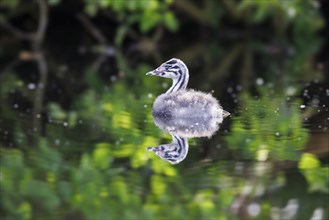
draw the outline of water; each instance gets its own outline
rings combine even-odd
[[[2,190],[2,208],[7,216],[49,218],[80,218],[84,216],[89,219],[119,218],[126,219],[157,218],[161,216],[168,218],[179,218],[188,216],[200,219],[281,219],[285,218],[306,219],[324,219],[328,212],[328,106],[320,100],[315,102],[305,102],[297,97],[273,93],[270,85],[262,87],[264,94],[253,96],[246,93],[230,93],[232,97],[237,97],[238,101],[221,101],[222,105],[231,112],[231,116],[225,119],[219,130],[210,138],[193,138],[189,140],[190,149],[186,159],[178,165],[173,165],[161,159],[145,148],[171,142],[171,136],[154,125],[151,113],[152,102],[163,89],[159,86],[163,80],[159,80],[158,84],[145,79],[131,85],[127,79],[119,79],[111,84],[88,89],[72,99],[71,107],[64,109],[58,102],[47,101],[43,111],[33,116],[33,106],[24,107],[23,97],[28,96],[30,91],[21,91],[21,87],[12,86],[9,91],[18,99],[10,103],[2,99],[1,138],[1,167],[0,178]],[[221,89],[231,91],[232,87]]]
[[[179,58],[185,60],[190,69],[190,82],[188,87],[211,93],[231,115],[225,119],[216,132],[211,131],[211,137],[189,138],[189,151],[185,159],[175,166],[146,149],[173,141],[169,133],[158,128],[154,123],[152,115],[152,105],[155,98],[170,87],[170,81],[161,78],[151,79],[144,74],[176,54],[162,55],[155,61],[129,50],[109,50],[104,54],[88,53],[91,49],[84,44],[70,50],[53,42],[47,42],[46,60],[16,60],[9,62],[11,56],[1,54],[7,62],[0,75],[1,86],[0,152],[1,216],[5,219],[257,219],[328,219],[329,170],[328,163],[329,90],[325,80],[325,73],[318,69],[306,76],[299,69],[302,63],[309,68],[310,57],[298,51],[288,57],[291,62],[282,66],[282,59],[265,52],[258,52],[259,60],[249,61],[250,48],[242,48],[239,41],[230,41],[229,48],[222,48],[228,44],[215,41],[213,45],[205,42],[188,45],[188,51],[181,51]],[[236,59],[239,50],[244,60]],[[15,49],[20,52],[21,47],[18,42]],[[47,65],[48,71],[39,67]]]

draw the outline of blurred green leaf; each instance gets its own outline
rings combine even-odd
[[[178,29],[178,23],[172,12],[169,11],[164,14],[164,22],[166,27],[171,31],[177,31]]]
[[[31,219],[32,215],[31,211],[32,213],[32,209],[31,206],[28,202],[24,202],[19,206],[17,211],[20,213],[21,213],[22,219],[26,220]]]
[[[303,153],[298,165],[299,169],[310,169],[319,168],[320,166],[320,162],[313,154],[307,153]]]
[[[93,153],[93,164],[94,164],[96,168],[102,169],[106,169],[109,168],[111,156],[110,144],[106,143],[100,143],[98,144],[97,144],[95,149]]]
[[[63,121],[66,117],[67,116],[66,112],[61,108],[62,107],[57,104],[59,103],[54,103],[52,102],[48,104],[48,109],[50,117],[51,117],[56,120]]]
[[[140,28],[143,33],[147,32],[156,26],[161,20],[161,15],[159,13],[149,10],[145,10],[140,19]]]

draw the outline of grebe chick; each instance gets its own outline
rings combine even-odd
[[[152,113],[155,124],[160,128],[169,132],[172,136],[172,144],[164,144],[153,147],[148,147],[147,150],[154,152],[161,158],[173,164],[177,164],[186,158],[189,149],[188,140],[189,137],[211,137],[217,130],[225,117],[231,114],[230,113],[222,109],[217,100],[210,94],[190,89],[186,89],[189,77],[189,72],[184,62],[176,58],[172,58],[161,65],[156,69],[147,73],[147,75],[154,75],[172,79],[173,83],[167,92],[157,97],[153,104],[153,108]]]
[[[156,116],[170,118],[184,118],[205,117],[218,118],[220,124],[223,119],[229,115],[228,111],[223,110],[216,99],[210,94],[190,89],[186,89],[189,78],[189,72],[187,67],[184,62],[176,58],[172,58],[164,63],[154,70],[147,73],[146,75],[159,76],[167,78],[171,78],[173,82],[171,87],[166,92],[157,97],[153,104],[153,108],[152,113],[154,117]]]

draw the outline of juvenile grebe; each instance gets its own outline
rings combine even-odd
[[[188,152],[189,147],[188,142],[188,137],[209,137],[213,135],[219,127],[219,123],[222,123],[223,118],[227,117],[230,113],[222,109],[217,100],[212,95],[190,89],[186,89],[189,77],[189,72],[184,62],[176,58],[172,58],[161,65],[156,69],[147,73],[147,75],[154,75],[172,79],[173,83],[167,92],[158,96],[154,102],[152,112],[155,124],[160,128],[169,132],[172,136],[172,144],[164,144],[154,147],[148,147],[147,150],[152,151],[158,155],[161,158],[168,161],[173,164],[176,164],[184,160]]]
[[[187,67],[181,59],[173,58],[162,64],[156,69],[147,73],[146,75],[159,76],[167,78],[171,78],[173,81],[172,85],[165,93],[158,96],[154,102],[152,112],[153,116],[165,117],[182,118],[205,117],[218,118],[220,124],[224,118],[230,114],[227,111],[223,110],[216,99],[210,94],[190,89],[186,89],[188,83],[189,77],[189,72]]]

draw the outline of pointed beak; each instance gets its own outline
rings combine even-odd
[[[156,147],[147,147],[146,149],[149,151],[156,152]]]
[[[163,150],[162,150],[158,147],[147,147],[146,149],[149,151],[156,153],[158,156],[163,156],[164,153]]]
[[[146,73],[146,75],[151,76],[157,76],[164,72],[166,70],[164,68],[160,66],[160,67],[151,71]]]
[[[146,75],[151,76],[156,76],[160,74],[160,72],[156,70],[153,70],[147,73],[146,74]]]

